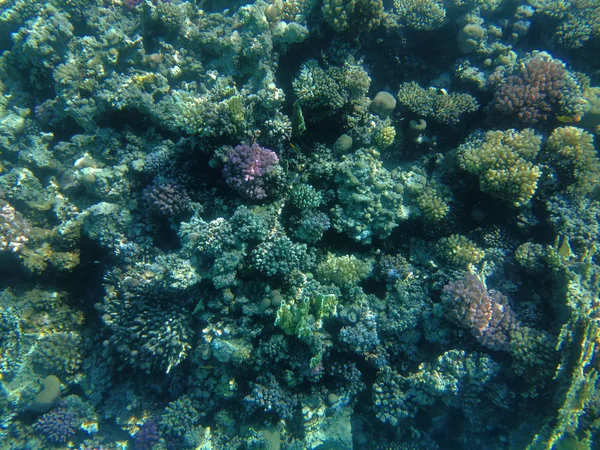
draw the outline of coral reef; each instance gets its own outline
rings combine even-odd
[[[600,440],[599,266],[600,218],[598,135],[600,128],[600,7],[593,0],[255,0],[200,1],[0,0],[0,449],[308,449],[593,449]]]
[[[553,59],[549,55],[539,54],[525,58],[513,75],[508,76],[495,92],[493,106],[499,113],[518,119],[522,123],[530,125],[547,119],[552,112],[556,115],[572,117],[574,121],[579,121],[583,114],[584,108],[581,90],[577,83],[570,75],[561,61]]]

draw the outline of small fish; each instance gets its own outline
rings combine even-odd
[[[290,142],[290,144],[289,144],[292,149],[296,154],[300,154],[301,152],[299,148],[296,144]]]
[[[559,115],[561,116],[557,116],[557,120],[563,123],[575,123],[580,121],[581,119],[582,118],[578,115],[572,116],[574,117],[563,115]]]
[[[210,370],[214,369],[214,366],[210,365],[205,365],[198,367],[201,369]]]

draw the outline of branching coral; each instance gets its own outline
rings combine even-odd
[[[431,118],[437,122],[444,124],[455,124],[459,122],[464,114],[471,113],[475,111],[479,108],[479,104],[475,98],[469,94],[463,93],[448,93],[442,90],[438,90],[434,88],[427,90],[421,87],[418,83],[412,81],[402,83],[397,95],[400,104],[414,113],[422,117]]]
[[[596,190],[600,181],[600,161],[594,147],[593,136],[581,128],[569,127],[556,128],[547,139],[544,155],[556,170],[561,184],[566,187],[566,191],[572,195],[581,197]]]
[[[251,146],[245,145],[239,145],[230,153],[229,158],[223,170],[223,175],[227,183],[237,192],[246,197],[257,200],[263,199],[269,195],[269,184],[274,184],[276,178],[281,177],[279,162],[277,155],[273,151],[263,148],[256,143]]]
[[[535,134],[533,130],[527,129],[519,132],[513,129],[505,131],[489,131],[482,137],[476,137],[459,147],[459,162],[462,168],[473,174],[478,175],[480,187],[483,191],[501,199],[512,202],[517,206],[526,204],[535,194],[538,180],[541,175],[541,170],[534,162],[541,146],[541,137]]]
[[[407,215],[402,203],[402,198],[403,187],[397,174],[384,168],[378,153],[372,149],[361,149],[353,154],[343,156],[341,161],[338,165],[335,179],[338,186],[338,203],[333,212],[333,225],[339,231],[346,231],[356,242],[370,243],[373,236],[387,237],[392,231]]]
[[[513,74],[507,77],[505,81],[499,86],[494,95],[493,108],[503,115],[516,119],[525,124],[534,124],[547,119],[552,112],[558,116],[566,116],[573,117],[573,120],[579,120],[583,113],[585,104],[583,100],[581,89],[577,83],[567,71],[564,64],[546,54],[540,53],[528,57],[524,59]]]
[[[518,324],[516,318],[508,303],[508,299],[500,293],[493,290],[488,292],[482,281],[476,275],[468,274],[464,278],[448,283],[444,288],[442,300],[447,316],[464,327],[470,329],[474,337],[484,346],[494,350],[508,350],[510,341],[510,333],[518,328]]]
[[[444,24],[446,16],[446,11],[441,0],[394,0],[394,7],[402,22],[411,28],[424,31],[433,30],[440,27]]]
[[[344,32],[351,31],[355,33],[367,32],[378,27],[381,21],[381,17],[383,13],[383,4],[382,0],[325,0],[322,9],[323,14],[328,24],[337,32]]]
[[[316,273],[317,277],[322,283],[327,284],[332,283],[341,288],[349,288],[370,275],[372,268],[372,263],[360,260],[353,255],[335,256],[329,252],[326,259],[318,265]]]

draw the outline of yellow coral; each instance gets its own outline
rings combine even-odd
[[[326,284],[334,284],[341,288],[346,288],[356,284],[363,279],[369,276],[372,270],[372,261],[362,261],[353,255],[336,256],[328,252],[327,258],[319,264],[316,271],[316,275],[319,280]]]
[[[423,190],[423,191],[417,199],[417,203],[424,219],[427,221],[436,223],[441,221],[446,218],[450,210],[449,206],[438,190],[433,187],[429,186]]]
[[[533,162],[540,149],[541,137],[536,135],[532,129],[526,129],[519,132],[513,129],[505,131],[488,131],[483,138],[463,145],[459,152],[459,163],[461,167],[471,173],[479,176],[481,190],[498,198],[512,202],[518,206],[526,204],[533,196],[537,188],[537,182],[541,174],[540,168]]]
[[[570,126],[556,128],[549,137],[546,146],[546,156],[550,163],[557,171],[559,180],[567,184],[566,191],[574,196],[583,196],[593,191],[600,180],[600,162],[597,157],[592,135],[582,129]]]
[[[385,126],[377,131],[374,138],[374,142],[378,148],[383,149],[388,147],[393,144],[396,136],[396,129],[392,126]]]
[[[381,0],[325,0],[322,9],[323,15],[328,24],[337,32],[342,32],[351,31],[354,33],[359,33],[365,31],[369,31],[376,28],[380,25],[383,12],[383,4]]]
[[[437,254],[449,264],[457,267],[466,268],[470,265],[475,265],[482,261],[485,256],[485,251],[477,246],[474,242],[461,235],[455,234],[448,237],[442,238],[437,242]]]

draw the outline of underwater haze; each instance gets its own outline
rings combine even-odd
[[[0,450],[600,450],[600,0],[591,0],[175,0],[0,0]]]

